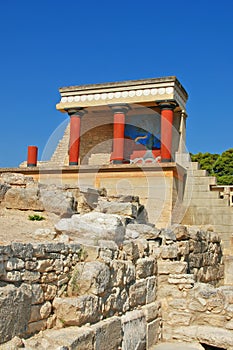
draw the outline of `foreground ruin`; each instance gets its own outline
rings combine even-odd
[[[32,242],[25,242],[23,236],[19,234],[16,242],[3,243],[0,248],[0,349],[72,349],[120,349],[124,350],[151,349],[164,342],[182,342],[195,345],[197,349],[207,345],[229,350],[233,348],[233,286],[224,285],[224,261],[219,236],[214,232],[195,227],[175,226],[164,229],[159,229],[148,223],[145,209],[140,203],[138,197],[130,196],[107,196],[104,190],[70,188],[41,185],[22,175],[4,174],[1,178],[1,210],[33,212],[45,217],[48,222],[54,221],[54,229],[39,228],[34,233]]]

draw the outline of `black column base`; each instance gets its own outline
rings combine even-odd
[[[161,159],[162,164],[163,163],[166,163],[169,162],[167,163],[172,162],[172,159],[168,158],[170,159],[163,158],[165,159]]]
[[[113,159],[112,164],[122,164],[123,162],[123,160],[114,160]]]
[[[71,166],[78,165],[78,162],[69,162],[70,167]]]
[[[29,163],[28,162],[27,167],[36,167],[38,165],[36,164]]]

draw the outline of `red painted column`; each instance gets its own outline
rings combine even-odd
[[[37,166],[38,147],[36,146],[28,146],[27,161],[27,167],[30,167]]]
[[[173,122],[173,116],[174,112],[173,111],[176,106],[175,103],[160,103],[161,115],[161,161],[164,162],[171,162],[172,158],[171,153],[172,155],[172,142]]]
[[[85,112],[81,110],[76,110],[78,111],[67,111],[70,116],[70,133],[69,152],[69,165],[78,165],[79,160],[80,142],[81,119],[84,113]]]
[[[112,163],[116,164],[120,164],[123,163],[124,157],[124,140],[125,120],[125,116],[128,110],[128,106],[111,106],[112,109],[114,113],[114,117],[113,138],[113,150],[111,155],[111,159]]]

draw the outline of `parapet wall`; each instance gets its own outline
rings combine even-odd
[[[130,224],[126,226],[127,239],[118,247],[114,241],[100,241],[98,246],[59,243],[29,244],[14,243],[0,247],[0,321],[1,343],[6,342],[15,336],[28,337],[44,329],[43,332],[24,341],[25,346],[32,349],[54,349],[55,345],[66,346],[70,349],[133,349],[149,349],[161,339],[168,339],[181,321],[190,327],[193,315],[200,313],[196,305],[196,300],[191,304],[192,295],[197,294],[196,280],[210,282],[215,285],[221,283],[223,271],[222,266],[220,241],[214,232],[201,232],[197,229],[179,226],[169,230],[160,230],[144,224]],[[209,318],[216,315],[216,308],[208,308]],[[183,311],[186,301],[190,309]],[[224,317],[227,323],[228,313]],[[212,286],[209,290],[217,290]]]

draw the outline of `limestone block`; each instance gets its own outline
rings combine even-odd
[[[186,241],[178,241],[177,243],[178,251],[178,255],[181,259],[184,258],[189,255],[190,251],[189,242],[188,240]]]
[[[147,286],[147,280],[139,280],[134,284],[130,286],[129,291],[129,298],[130,306],[133,307],[146,304]]]
[[[93,262],[79,263],[77,264],[72,274],[72,276],[69,282],[68,289],[68,296],[75,295],[81,295],[89,293],[92,293],[96,295],[103,295],[107,289],[109,285],[110,279],[110,271],[107,265],[101,262],[97,261],[91,261]]]
[[[6,192],[4,200],[4,206],[9,209],[30,210],[35,210],[40,211],[44,210],[44,208],[43,204],[40,199],[39,195],[39,191],[37,187],[31,187],[27,188],[19,187],[12,187]]]
[[[145,317],[142,311],[137,310],[133,310],[135,311],[128,312],[123,316],[121,318],[123,333],[122,350],[126,350],[133,349],[143,350],[146,349],[146,324]]]
[[[42,284],[42,287],[44,292],[44,296],[45,300],[53,300],[55,297],[57,293],[57,286],[52,284]]]
[[[99,240],[112,240],[118,243],[122,242],[124,238],[125,234],[125,229],[122,223],[121,219],[119,215],[111,214],[107,214],[95,212],[91,212],[81,215],[74,215],[69,219],[61,219],[55,226],[55,228],[58,232],[67,233],[67,234],[72,233],[78,238],[80,243],[84,243],[91,242],[92,245],[96,245]]]
[[[147,341],[147,345],[146,349],[150,349],[153,345],[157,344],[159,340],[161,337],[161,319],[159,318],[155,320],[154,320],[147,324],[147,337],[146,335]]]
[[[142,306],[142,310],[144,314],[146,321],[146,322],[150,322],[154,320],[160,316],[161,310],[161,302],[157,301]]]
[[[120,287],[113,287],[111,290],[111,294],[105,300],[102,308],[104,315],[111,316],[115,314],[120,314],[129,310],[129,307],[128,294],[125,288],[121,289]]]
[[[173,329],[173,339],[181,340],[190,342],[191,341],[198,341],[205,344],[210,344],[213,346],[227,349],[231,346],[233,346],[233,340],[232,331],[223,329],[224,328],[207,326],[201,325],[203,326],[195,326],[183,327],[181,326]]]
[[[17,243],[19,242],[14,242],[11,244],[11,248],[14,256],[20,258],[24,259],[28,258],[32,258],[33,256],[33,248],[32,244],[28,243],[29,244]]]
[[[156,270],[156,262],[154,258],[150,257],[145,257],[147,258],[140,258],[137,260],[136,267],[136,278],[139,279],[145,278],[149,276],[153,276],[155,274]]]
[[[115,201],[111,202],[104,200],[105,201],[101,200],[102,201],[99,201],[97,210],[98,210],[103,213],[114,214],[120,215],[123,216],[128,216],[134,218],[138,217],[137,216],[137,206],[129,202],[119,202]]]
[[[126,284],[124,283],[124,278],[126,274],[127,262],[122,260],[112,260],[111,263],[110,267],[111,269],[111,285],[114,286],[118,286]]]
[[[40,279],[40,273],[36,271],[32,271],[26,270],[22,273],[22,280],[30,283],[39,281]]]
[[[22,276],[21,272],[17,271],[10,271],[8,272],[2,276],[2,280],[8,282],[17,282],[22,281]]]
[[[31,314],[29,322],[33,322],[38,321],[42,319],[48,318],[51,312],[52,308],[51,303],[48,301],[47,300],[44,304],[40,305],[33,305],[31,308]]]
[[[92,328],[95,333],[95,339],[94,350],[105,349],[112,350],[116,350],[121,345],[122,339],[121,321],[119,317],[112,317],[108,319],[103,321],[98,322],[96,325],[92,326]]]
[[[0,182],[10,184],[8,185],[23,186],[30,185],[34,183],[34,181],[32,177],[29,177],[19,173],[14,173],[8,172],[10,173],[2,173],[0,176]]]
[[[172,259],[177,258],[178,253],[178,249],[176,245],[165,245],[161,247],[161,257],[164,259]]]
[[[176,236],[172,229],[168,228],[170,229],[163,229],[161,230],[160,235],[159,235],[162,240],[163,244],[169,244],[176,241]]]
[[[10,186],[6,184],[1,184],[0,182],[0,202],[4,199],[6,192],[11,188]]]
[[[44,209],[48,212],[57,214],[61,217],[70,217],[75,212],[76,208],[74,198],[71,192],[67,191],[63,191],[59,189],[50,190],[46,188],[41,188],[40,191],[40,199],[43,204]]]
[[[158,238],[161,231],[152,225],[142,224],[128,224],[126,228],[126,237],[129,238],[133,239],[140,238],[151,240],[157,239]]]
[[[47,324],[45,319],[43,319],[33,322],[29,323],[28,326],[27,331],[27,335],[30,335],[35,334],[35,333],[43,330],[47,328],[46,327]]]
[[[154,302],[156,298],[157,286],[157,281],[155,276],[152,276],[147,278],[147,288],[146,303],[148,304]]]
[[[162,275],[175,274],[183,274],[187,272],[187,262],[181,261],[168,261],[158,260],[157,262],[158,274]]]
[[[170,274],[168,278],[168,282],[171,284],[194,284],[195,281],[194,276],[195,275],[189,274]]]
[[[128,259],[133,261],[134,263],[139,257],[139,253],[138,246],[133,242],[127,240],[123,242],[123,251],[125,252]]]
[[[0,339],[0,343],[6,342],[16,335],[21,336],[25,335],[25,331],[27,327],[30,316],[31,295],[31,289],[29,285],[23,284],[18,288],[11,284],[4,287],[0,287],[0,332],[1,336]]]
[[[85,252],[85,260],[86,262],[96,260],[99,256],[99,252],[100,248],[95,246],[87,245],[83,245],[83,252]]]
[[[173,229],[174,235],[175,233],[176,239],[177,241],[186,240],[187,240],[191,237],[190,236],[189,232],[186,226],[179,225],[179,226],[174,227]]]
[[[21,259],[12,257],[8,259],[5,265],[6,271],[18,270],[22,270],[25,266],[25,262]]]
[[[94,323],[98,321],[101,316],[99,308],[99,298],[95,296],[89,295],[84,295],[76,298],[71,297],[61,298],[55,298],[53,302],[53,308],[58,320],[62,321],[63,326],[79,326],[83,325],[87,323]]]
[[[127,261],[125,274],[123,278],[124,285],[126,285],[134,283],[136,279],[136,270],[135,266],[131,261]]]
[[[40,284],[35,284],[34,282],[31,286],[32,294],[32,299],[31,301],[32,305],[40,304],[44,302],[44,293],[42,288]]]
[[[192,317],[192,314],[189,312],[185,312],[186,311],[182,312],[170,312],[168,316],[168,321],[167,319],[168,324],[172,325],[173,326],[186,326],[190,325]]]
[[[53,270],[53,259],[44,259],[42,260],[38,260],[37,266],[36,270],[39,272],[48,272],[52,270]]]
[[[67,328],[59,329],[52,329],[46,330],[24,341],[26,350],[63,350],[67,349],[78,350],[94,350],[93,344],[94,342],[94,331],[89,327],[78,327],[72,326]]]

